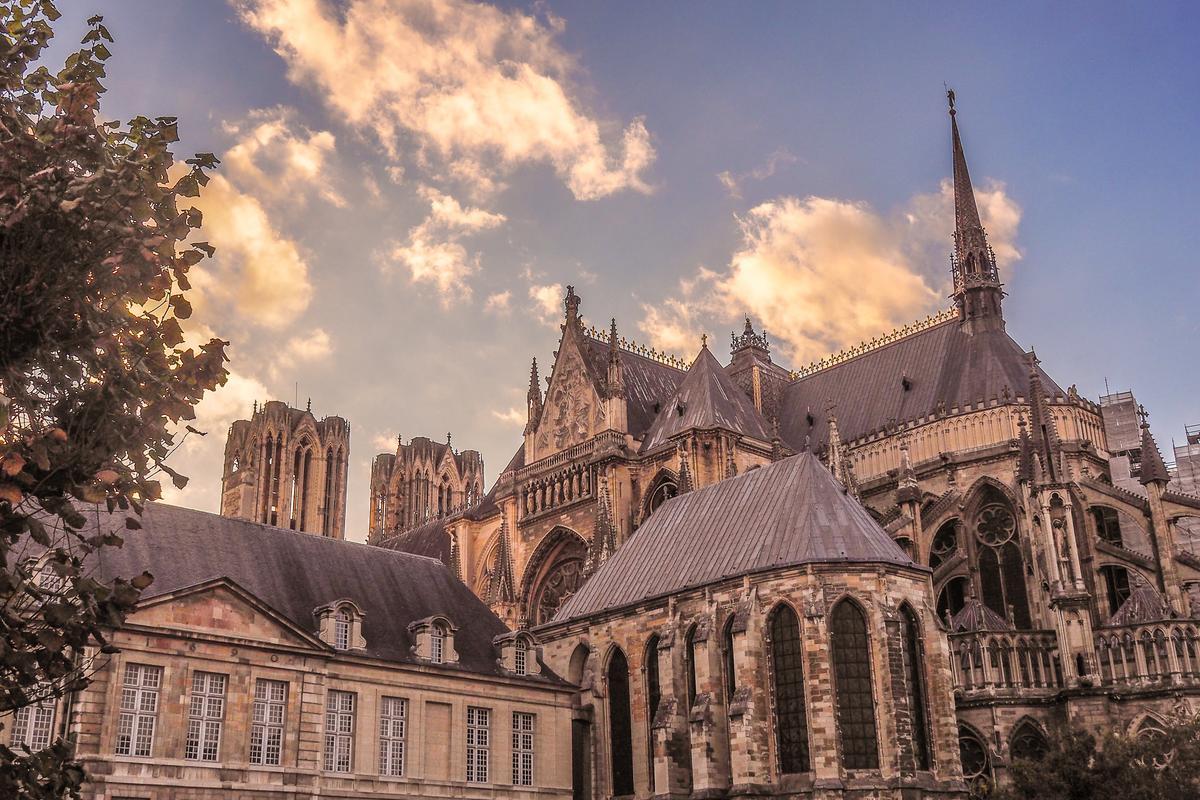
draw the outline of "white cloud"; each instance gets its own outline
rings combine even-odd
[[[463,237],[496,227],[506,221],[504,215],[473,207],[464,207],[456,199],[429,187],[421,187],[421,193],[430,203],[430,212],[426,219],[411,229],[405,242],[393,242],[383,259],[385,272],[398,263],[407,268],[411,282],[428,284],[434,287],[444,308],[453,305],[455,301],[469,299],[473,293],[467,279],[480,270],[480,253],[469,253],[459,240]]]
[[[303,202],[313,193],[337,207],[346,207],[346,200],[332,187],[327,161],[335,153],[335,136],[327,131],[311,131],[296,120],[294,111],[283,106],[251,112],[246,121],[237,125],[227,125],[226,130],[237,135],[239,140],[221,157],[225,170],[240,187],[260,197],[268,197],[277,202]]]
[[[508,289],[491,295],[486,299],[483,310],[501,315],[507,315],[511,310],[511,301],[512,293]]]
[[[382,432],[374,435],[371,440],[372,451],[376,453],[395,453],[397,449],[397,435],[389,432]]]
[[[275,353],[268,366],[269,375],[273,381],[298,364],[306,363],[311,364],[327,360],[334,350],[332,339],[328,332],[321,328],[316,328],[310,331],[290,337]]]
[[[797,162],[798,158],[785,148],[779,148],[770,155],[765,163],[745,173],[734,174],[727,170],[718,173],[717,178],[732,198],[742,199],[742,185],[748,180],[760,181],[773,176],[780,168]]]
[[[944,183],[937,193],[915,196],[897,213],[883,217],[864,204],[814,197],[783,197],[757,206],[740,219],[743,243],[724,270],[699,269],[696,274],[682,281],[676,293],[658,304],[644,304],[641,328],[658,348],[687,350],[701,330],[734,324],[744,312],[756,317],[796,362],[804,362],[882,334],[945,306],[949,279],[947,260],[948,233],[953,230],[952,189]],[[1000,263],[1006,269],[1021,256],[1014,243],[1021,210],[995,182],[977,194],[981,215]]]
[[[238,189],[224,175],[213,175],[199,197],[191,200],[192,205],[203,213],[203,226],[199,235],[217,248],[216,257],[199,262],[189,273],[194,290],[190,295],[200,319],[215,319],[233,309],[248,321],[269,328],[281,328],[293,322],[309,305],[313,291],[309,278],[307,261],[295,242],[277,229],[259,199]]]
[[[562,284],[556,283],[547,285],[534,285],[529,287],[528,293],[533,303],[533,310],[543,323],[552,326],[557,325],[562,314],[562,302],[565,292]]]
[[[516,427],[522,426],[526,425],[528,413],[526,410],[516,407],[512,407],[504,411],[492,410],[491,414],[496,419],[502,423]]]
[[[243,22],[264,36],[288,64],[291,81],[318,90],[327,105],[352,125],[372,132],[397,163],[410,141],[430,157],[457,167],[463,178],[483,186],[523,164],[549,164],[578,199],[595,199],[627,188],[644,193],[652,190],[643,175],[656,155],[643,119],[634,119],[623,131],[588,114],[573,87],[574,61],[557,43],[563,22],[551,15],[535,16],[462,0],[350,0],[336,5],[326,0],[232,0]]]
[[[222,473],[225,441],[229,427],[235,419],[249,418],[254,401],[260,402],[269,397],[268,389],[256,379],[231,368],[226,383],[212,392],[207,393],[195,407],[196,419],[189,424],[207,435],[179,434],[183,442],[168,462],[190,478],[189,484],[182,490],[176,489],[168,478],[160,479],[164,502],[177,503],[184,499],[189,506],[199,508],[219,509],[219,477]]]

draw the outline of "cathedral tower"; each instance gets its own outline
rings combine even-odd
[[[454,451],[448,433],[446,443],[435,442],[426,437],[414,437],[407,445],[398,437],[396,453],[377,454],[371,465],[369,535],[372,541],[385,534],[408,529],[432,519],[446,517],[478,504],[483,496],[483,462],[481,454],[476,450]]]
[[[1004,323],[1001,309],[1003,294],[994,252],[988,243],[986,234],[981,223],[957,124],[954,93],[951,89],[948,93],[949,109],[952,126],[953,174],[955,219],[954,250],[952,256],[953,298],[959,314],[960,324],[969,332],[1003,329]]]
[[[222,483],[221,515],[342,539],[345,533],[346,491],[350,427],[344,418],[332,416],[317,420],[308,408],[304,410],[292,408],[280,401],[269,401],[260,408],[256,404],[250,420],[237,420],[230,427],[226,444]]]

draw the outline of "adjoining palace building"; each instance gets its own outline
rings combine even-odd
[[[95,660],[100,667],[88,689],[25,714],[9,735],[30,741],[35,728],[72,737],[89,774],[84,797],[159,800],[250,798],[568,798],[571,793],[571,724],[574,690],[544,665],[528,633],[513,633],[440,562],[431,559],[156,503],[148,505],[139,531],[124,531],[124,515],[91,512],[97,530],[119,530],[126,543],[101,550],[97,577],[132,576],[149,569],[155,579],[125,626],[110,636],[120,653]]]

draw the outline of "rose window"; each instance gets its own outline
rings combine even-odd
[[[1013,538],[1016,528],[1015,518],[1008,508],[999,504],[993,504],[983,508],[980,513],[976,525],[976,533],[979,539],[986,544],[993,546],[999,546],[1009,541]]]

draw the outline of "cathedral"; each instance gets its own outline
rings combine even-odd
[[[271,401],[229,429],[222,499],[222,523],[179,509],[157,512],[158,527],[196,532],[166,563],[178,588],[218,581],[202,611],[182,605],[163,618],[211,639],[273,613],[295,641],[262,627],[263,655],[279,648],[300,671],[320,661],[330,688],[306,687],[296,750],[306,765],[334,764],[360,794],[430,793],[527,797],[527,788],[574,799],[786,796],[895,798],[984,796],[1016,758],[1039,758],[1053,730],[1066,724],[1150,734],[1175,716],[1200,712],[1200,429],[1165,461],[1142,408],[1128,391],[1090,399],[1052,377],[1006,330],[1003,285],[979,215],[951,95],[950,128],[954,197],[952,308],[798,369],[776,362],[768,335],[747,318],[724,363],[705,338],[690,362],[627,341],[613,321],[599,328],[584,323],[581,296],[567,286],[559,342],[546,377],[531,363],[523,439],[486,493],[482,455],[419,436],[372,460],[368,546],[343,539],[349,424]],[[304,708],[318,709],[327,703],[361,703],[381,722],[346,722],[362,738],[341,756],[340,705],[327,713],[324,746],[304,739]],[[494,714],[510,719],[512,778],[479,771]],[[305,780],[316,790],[351,784],[309,765]],[[420,747],[425,754],[402,769],[390,760],[393,746]],[[171,635],[149,611],[142,617],[165,649]],[[275,780],[255,767],[253,739],[245,782]],[[136,780],[137,766],[117,759],[121,780]],[[344,652],[376,672],[350,671]],[[421,715],[401,719],[399,696]],[[406,783],[378,782],[395,766]],[[160,588],[178,606],[186,596]]]
[[[477,456],[419,439],[377,459],[372,472],[371,544],[441,559],[509,626],[537,637],[549,667],[577,687],[573,770],[577,797],[787,794],[827,797],[957,796],[1002,779],[1007,762],[1040,753],[1050,730],[1065,722],[1148,731],[1173,714],[1200,708],[1200,555],[1192,543],[1200,518],[1198,486],[1168,469],[1142,411],[1127,393],[1091,400],[1057,381],[1005,328],[1003,285],[978,212],[952,100],[950,118],[955,217],[952,308],[796,370],[774,361],[769,338],[747,319],[724,365],[706,340],[687,363],[621,337],[615,321],[598,329],[584,323],[579,293],[567,288],[561,337],[544,386],[536,360],[530,370],[524,438],[485,495],[471,495],[483,467]]]

